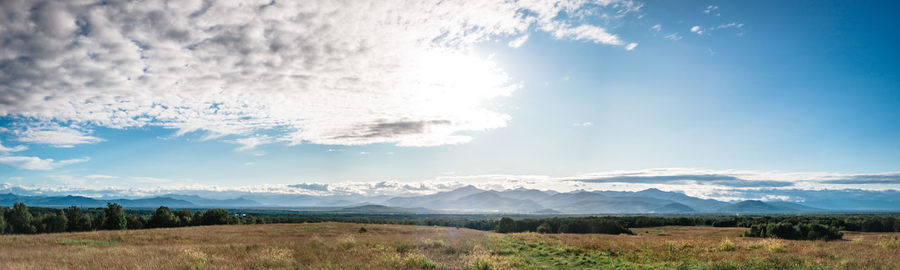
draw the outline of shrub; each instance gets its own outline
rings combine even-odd
[[[885,249],[889,249],[900,250],[900,239],[897,239],[897,237],[893,238],[895,239],[883,241],[879,243],[880,246]]]
[[[541,233],[551,233],[552,231],[550,225],[550,224],[546,223],[543,223],[537,227],[536,232]]]
[[[495,268],[491,262],[483,258],[477,258],[473,264],[469,269],[476,270],[491,270],[495,269]]]
[[[409,258],[404,261],[404,265],[411,268],[416,269],[436,269],[437,267],[436,263],[423,256],[419,256],[415,257]]]
[[[738,247],[728,239],[726,239],[722,241],[722,242],[719,246],[719,250],[724,251],[733,251],[737,250]]]

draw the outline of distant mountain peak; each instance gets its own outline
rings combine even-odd
[[[465,191],[478,190],[482,190],[472,185],[467,185],[453,190],[451,191]]]

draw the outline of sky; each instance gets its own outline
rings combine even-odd
[[[0,188],[93,195],[115,189],[119,195],[147,195],[182,190],[229,190],[321,194],[343,193],[388,194],[435,192],[469,184],[498,189],[521,187],[567,191],[582,189],[638,190],[651,187],[714,198],[733,198],[734,191],[790,189],[797,190],[847,189],[900,190],[900,27],[895,20],[900,4],[890,1],[842,2],[820,1],[483,1],[266,1],[3,1],[0,8],[0,76]]]

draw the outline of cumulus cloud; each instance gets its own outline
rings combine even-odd
[[[0,164],[4,164],[26,170],[51,170],[66,165],[88,161],[89,158],[70,159],[57,161],[53,159],[43,159],[38,157],[28,156],[0,156]]]
[[[699,34],[703,34],[703,31],[701,26],[694,26],[690,28],[690,31]]]
[[[506,126],[510,117],[498,109],[494,102],[521,87],[491,60],[471,53],[472,47],[484,41],[518,36],[509,46],[520,46],[532,31],[543,31],[561,39],[583,40],[632,49],[636,46],[598,25],[585,24],[597,14],[615,14],[616,19],[639,11],[642,5],[626,0],[578,1],[345,1],[139,1],[18,1],[0,2],[0,43],[0,115],[27,123],[16,133],[20,141],[65,147],[103,141],[79,126],[118,128],[156,126],[177,130],[176,135],[202,131],[209,139],[223,136],[249,137],[263,130],[272,131],[273,140],[296,144],[306,143],[343,145],[390,143],[406,146],[426,146],[470,142],[470,131],[482,131]],[[233,140],[248,150],[261,142]]]

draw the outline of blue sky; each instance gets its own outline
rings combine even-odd
[[[93,22],[87,11],[120,7],[53,5],[44,17],[41,8],[19,7],[51,22],[32,37],[15,36],[15,30],[0,30],[0,39],[10,44],[57,40],[63,45],[34,50],[12,44],[0,52],[0,68],[10,76],[0,76],[1,112],[0,183],[19,186],[78,189],[282,185],[301,183],[465,181],[476,183],[538,178],[549,181],[595,174],[737,174],[747,179],[794,181],[803,189],[860,187],[856,185],[825,185],[822,181],[877,174],[894,180],[866,188],[897,189],[900,183],[900,80],[898,74],[900,30],[895,21],[898,4],[887,1],[851,2],[807,1],[603,1],[571,9],[545,11],[536,6],[490,7],[461,21],[401,7],[388,14],[426,26],[386,25],[378,37],[355,31],[355,23],[319,22],[341,31],[315,42],[308,35],[281,51],[271,50],[278,34],[252,39],[254,20],[217,22],[214,17],[199,21],[187,12],[171,12],[173,29],[182,29],[188,38],[172,37],[160,27],[141,32],[116,25],[138,22],[150,9],[201,10],[194,7],[131,7],[132,17]],[[237,44],[223,41],[227,33],[209,33],[192,28],[205,23],[246,24]],[[477,21],[510,13],[534,15],[533,21]],[[329,68],[285,64],[289,50],[296,50],[305,61]],[[270,18],[249,6],[213,11]],[[115,38],[95,34],[105,26],[133,47],[114,47]],[[331,55],[315,49],[357,45],[376,44]],[[100,74],[90,64],[110,65],[119,79]],[[587,188],[644,188],[649,186],[628,182]],[[686,191],[704,183],[697,181],[661,187]],[[36,53],[47,53],[73,62],[42,60]],[[453,32],[473,24],[488,30]],[[539,182],[529,187],[558,188],[558,184]],[[277,18],[258,27],[275,30]],[[516,48],[509,41],[524,37],[528,39]],[[3,22],[25,24],[9,16]],[[337,6],[339,13],[356,7]],[[734,188],[709,186],[707,191]],[[304,7],[284,7],[287,13]],[[652,168],[692,168],[659,171]],[[401,48],[396,51],[378,42]]]

